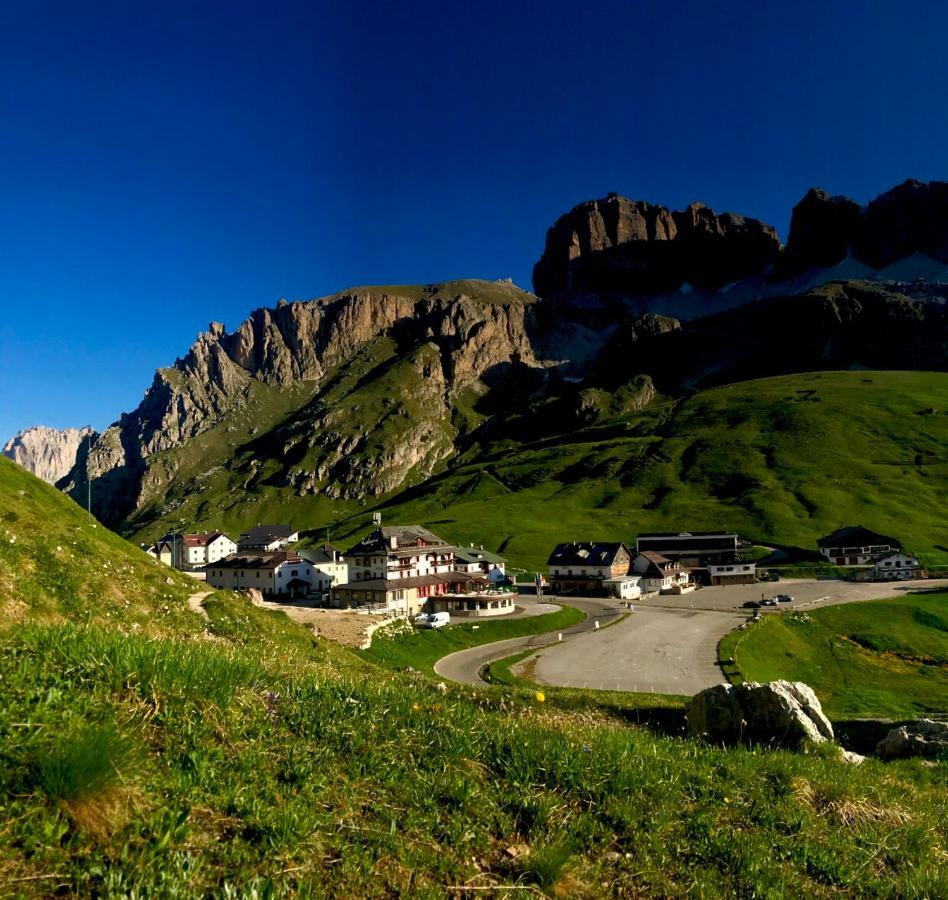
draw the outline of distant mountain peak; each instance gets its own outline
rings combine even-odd
[[[59,429],[43,426],[33,426],[23,430],[9,440],[2,449],[3,455],[18,463],[37,476],[50,483],[54,484],[66,476],[75,465],[82,451],[87,449],[98,435],[91,427]]]

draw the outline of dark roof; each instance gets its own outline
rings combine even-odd
[[[449,544],[441,538],[421,526],[381,526],[362,539],[344,555],[349,556],[367,555],[375,553],[410,555],[420,550],[441,549],[453,549],[453,545]]]
[[[889,545],[895,547],[901,547],[901,542],[894,538],[882,535],[872,531],[861,525],[841,527],[832,533],[819,539],[816,544],[821,547],[836,547],[840,548],[851,547],[859,547],[871,545]]]
[[[463,547],[457,547],[455,551],[455,557],[459,562],[468,563],[473,563],[483,561],[494,564],[501,564],[506,562],[505,558],[498,554],[473,546],[467,546]]]
[[[293,578],[288,581],[286,586],[289,588],[298,587],[304,587],[311,588],[312,586],[310,583],[302,579],[297,578]]]
[[[241,534],[238,543],[253,544],[251,543],[268,544],[275,540],[284,540],[290,537],[294,532],[292,528],[288,525],[281,524],[273,525],[258,525]]]
[[[558,544],[554,549],[547,561],[547,566],[607,566],[612,565],[615,558],[621,549],[629,553],[628,548],[621,542],[569,542]]]
[[[701,537],[715,537],[738,538],[738,533],[722,531],[690,531],[688,532],[654,532],[642,533],[637,536],[640,538],[676,538]]]
[[[315,564],[330,562],[343,562],[343,553],[332,545],[327,543],[318,547],[302,548],[297,551],[299,556],[308,561]]]
[[[891,550],[878,556],[875,561],[878,562],[890,558],[898,556],[906,556],[914,559],[916,558],[912,554],[906,553],[900,550]]]
[[[298,563],[302,561],[299,556],[283,551],[262,553],[236,553],[214,563],[210,563],[210,568],[228,568],[235,569],[239,568],[272,570],[284,563]]]

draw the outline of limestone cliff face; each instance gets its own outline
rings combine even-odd
[[[605,198],[582,203],[560,217],[548,232],[543,255],[534,268],[534,290],[543,298],[565,292],[604,294],[648,294],[675,290],[685,282],[694,287],[713,289],[760,271],[777,260],[781,248],[774,228],[757,220],[730,213],[719,214],[697,202],[676,213],[660,206],[611,194]]]
[[[9,440],[2,449],[2,453],[45,481],[54,484],[64,477],[75,465],[80,454],[96,437],[95,431],[88,427],[80,429],[70,428],[62,430],[43,426],[35,426],[22,431]]]
[[[465,281],[419,288],[357,289],[310,301],[282,302],[275,308],[257,310],[232,333],[215,322],[172,367],[159,370],[139,407],[121,418],[96,441],[83,465],[71,473],[67,487],[76,493],[89,478],[95,482],[104,519],[123,518],[145,501],[148,462],[156,453],[180,447],[220,423],[247,401],[254,381],[278,388],[306,382],[317,386],[358,356],[360,350],[385,335],[394,338],[419,374],[411,380],[412,403],[420,403],[430,416],[406,416],[403,404],[380,410],[370,426],[354,427],[344,403],[300,418],[300,427],[286,432],[284,452],[323,447],[312,469],[302,465],[288,471],[287,484],[301,493],[323,490],[330,496],[351,497],[384,492],[400,485],[409,472],[426,473],[454,450],[443,423],[450,420],[451,398],[481,379],[503,377],[517,367],[540,368],[528,332],[534,297],[508,283]],[[368,434],[400,415],[405,428],[389,428],[384,446],[373,447]]]
[[[849,256],[875,269],[881,269],[916,253],[922,254],[942,263],[948,263],[948,182],[924,182],[909,180],[876,198],[864,207],[843,196],[832,196],[822,190],[812,189],[794,209],[782,271],[789,275],[814,267],[833,265]]]

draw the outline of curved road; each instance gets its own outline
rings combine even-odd
[[[783,592],[795,596],[793,604],[760,610],[767,615],[795,608],[806,612],[820,606],[897,596],[909,590],[945,589],[948,579],[921,582],[859,583],[811,580],[783,581],[779,583],[706,588],[680,597],[665,596],[634,603],[635,612],[625,620],[599,634],[594,631],[593,618],[607,625],[625,610],[617,601],[568,598],[567,604],[583,609],[588,619],[564,632],[564,642],[558,643],[556,632],[510,639],[444,656],[433,668],[441,677],[467,684],[485,684],[478,674],[485,664],[534,647],[539,651],[514,667],[536,683],[554,686],[677,694],[691,694],[726,680],[717,662],[717,645],[721,638],[751,616],[741,605],[748,600]]]
[[[588,632],[596,632],[595,622],[599,621],[603,626],[614,621],[626,611],[615,602],[607,600],[570,598],[567,602],[558,599],[559,604],[576,607],[585,613],[586,617],[582,622],[558,632],[523,636],[482,645],[447,655],[434,664],[434,669],[437,674],[452,681],[472,685],[486,685],[479,673],[486,664],[534,647],[538,648],[557,641],[560,632],[565,642]]]

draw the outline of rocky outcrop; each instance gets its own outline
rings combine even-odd
[[[316,387],[357,358],[360,351],[382,337],[391,338],[418,373],[409,377],[415,399],[431,414],[422,421],[394,396],[373,398],[382,405],[366,424],[366,411],[341,404],[302,417],[299,427],[284,436],[281,458],[314,446],[325,450],[311,469],[300,463],[289,472],[285,485],[305,494],[325,490],[333,497],[361,497],[397,488],[410,471],[424,475],[453,450],[440,420],[450,420],[450,399],[477,381],[503,378],[520,368],[540,368],[529,334],[534,297],[507,282],[463,281],[417,288],[357,289],[311,301],[281,302],[274,308],[255,310],[234,333],[215,322],[173,366],[158,371],[139,408],[123,416],[95,442],[84,464],[71,472],[66,488],[81,495],[88,480],[95,482],[100,516],[108,523],[123,519],[143,502],[145,474],[154,455],[181,446],[219,424],[248,401],[255,381],[279,388],[306,382]],[[388,423],[384,445],[373,444],[367,433]]]
[[[919,719],[892,729],[878,744],[874,753],[884,760],[913,757],[919,757],[931,759],[948,759],[948,722],[925,719]]]
[[[22,431],[9,440],[2,449],[2,453],[45,481],[54,484],[67,475],[75,465],[79,457],[96,438],[96,431],[87,427],[81,429],[71,428],[61,430],[43,426],[35,426]]]
[[[686,709],[686,722],[690,735],[703,737],[712,742],[726,744],[749,743],[796,748],[809,744],[818,744],[833,739],[833,729],[812,689],[802,682],[775,681],[767,683],[750,682],[739,685],[721,684],[705,690],[693,697]]]
[[[848,256],[873,268],[880,269],[917,253],[948,264],[948,183],[908,180],[878,197],[863,208],[844,196],[831,196],[823,190],[812,189],[793,210],[785,257],[778,270],[786,278],[807,269],[834,265]]]
[[[698,202],[677,213],[643,201],[634,201],[613,193],[602,199],[582,203],[558,219],[547,234],[543,255],[534,268],[533,278],[536,294],[547,297],[562,293],[638,295],[671,291],[684,285],[713,289],[760,271],[777,260],[781,248],[774,228],[757,220],[730,213],[718,214]]]

